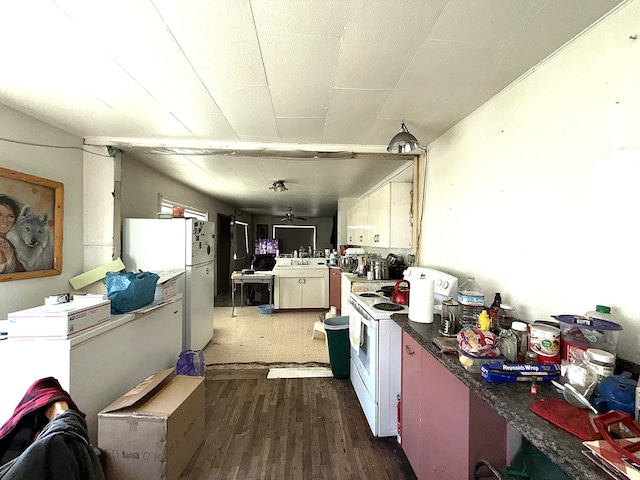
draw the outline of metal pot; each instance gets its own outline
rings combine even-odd
[[[341,271],[350,273],[354,271],[358,267],[358,262],[357,258],[349,256],[342,256],[339,260],[339,266]]]
[[[410,286],[408,281],[404,280],[399,280],[395,285],[394,290],[391,295],[390,298],[391,301],[402,305],[408,305],[409,301],[409,290]],[[402,284],[406,284],[406,286],[402,286]]]

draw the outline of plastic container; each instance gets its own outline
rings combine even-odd
[[[511,325],[512,330],[516,336],[517,340],[517,354],[516,363],[525,363],[526,359],[526,355],[528,350],[528,326],[526,323],[518,321],[513,321]]]
[[[615,362],[616,357],[613,353],[599,349],[590,348],[586,350],[587,368],[594,374],[599,384],[603,379],[611,376],[614,374]]]
[[[344,379],[349,378],[350,348],[349,335],[349,316],[339,316],[325,319],[324,323],[329,353],[330,365],[334,378],[339,379]]]
[[[260,314],[271,314],[273,311],[275,306],[266,304],[264,305],[259,305],[258,308]]]
[[[461,323],[463,327],[475,327],[478,323],[478,318],[484,307],[484,293],[473,277],[468,277],[466,281],[459,286],[458,293],[458,301],[460,305],[461,317]]]
[[[617,349],[618,337],[622,327],[618,324],[614,322],[597,318],[588,318],[584,316],[574,315],[558,315],[553,317],[560,321],[561,343],[561,360],[571,362],[575,359],[575,351],[580,350],[581,354],[589,348],[594,348],[607,351],[617,355]]]
[[[476,357],[462,351],[458,349],[459,356],[459,360],[462,366],[468,371],[474,373],[480,373],[482,364],[503,364],[507,361],[505,357],[501,355],[496,356],[492,357]]]
[[[535,322],[529,325],[529,350],[535,353],[539,359],[539,363],[545,364],[554,363],[560,363],[560,328]]]

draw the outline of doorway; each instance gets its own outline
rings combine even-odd
[[[230,291],[230,280],[231,248],[231,226],[230,228],[231,217],[223,214],[218,213],[218,221],[217,256],[218,261],[216,267],[217,283],[216,296],[224,293]]]

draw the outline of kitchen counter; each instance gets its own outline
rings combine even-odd
[[[538,395],[530,394],[530,383],[488,383],[479,374],[466,371],[459,362],[457,355],[440,353],[440,348],[433,343],[432,338],[438,337],[439,315],[432,324],[417,323],[409,320],[407,314],[393,314],[392,319],[428,352],[480,398],[484,400],[514,428],[554,462],[569,476],[576,479],[606,479],[611,478],[581,453],[583,446],[580,439],[533,413],[529,408],[534,401],[544,398],[562,398],[550,383],[538,383]]]

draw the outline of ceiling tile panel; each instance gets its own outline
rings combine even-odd
[[[227,118],[238,136],[244,135],[273,137],[277,138],[278,134],[268,89],[260,86],[226,85],[216,89],[216,95],[221,99],[219,103],[220,108]]]
[[[331,85],[339,50],[339,38],[303,35],[284,35],[260,34],[260,41],[267,78],[272,97],[275,114],[280,117],[317,117],[325,115],[330,93],[329,85]]]
[[[342,0],[296,0],[294,4],[289,0],[252,0],[251,4],[256,27],[259,33],[307,35],[330,37],[339,37],[342,33],[349,3]]]
[[[322,143],[325,120],[324,116],[317,118],[284,118],[280,117],[276,118],[277,129],[282,142],[291,144],[295,143],[318,144]]]
[[[352,144],[357,143],[359,139],[364,138],[375,121],[377,113],[387,100],[391,91],[381,90],[358,90],[334,89],[328,114],[324,138],[324,143],[343,144]]]
[[[358,0],[350,3],[349,15],[342,42],[335,83],[335,87],[350,88],[369,88],[386,89],[393,88],[399,80],[446,4],[446,0],[423,2],[398,2]]]
[[[179,43],[185,54],[206,85],[214,84],[221,85],[237,84],[244,85],[266,85],[266,82],[249,0],[195,0],[189,1],[189,8],[184,8],[184,3],[171,0],[155,0],[154,2],[160,13]]]

